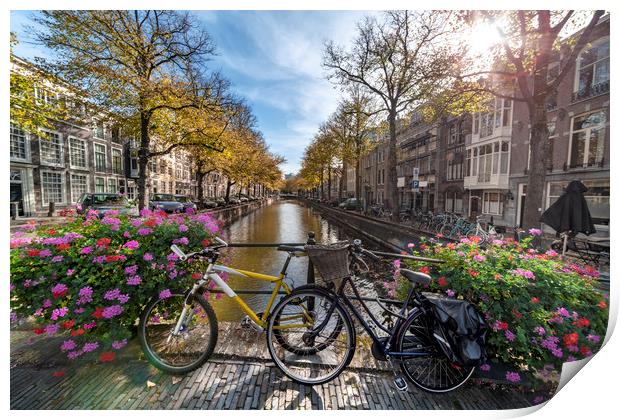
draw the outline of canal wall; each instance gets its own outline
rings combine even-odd
[[[381,220],[371,217],[328,206],[309,200],[301,200],[311,207],[321,212],[320,214],[334,223],[339,224],[358,233],[361,237],[365,237],[390,250],[398,253],[407,250],[407,243],[419,243],[420,232],[408,227],[385,220]]]
[[[264,206],[272,205],[274,198],[266,198],[264,199],[250,202],[230,207],[226,207],[221,209],[217,209],[206,211],[211,215],[218,220],[220,220],[223,226],[227,226],[236,220]]]

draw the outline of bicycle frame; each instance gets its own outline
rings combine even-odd
[[[218,265],[210,261],[208,266],[203,276],[199,281],[195,283],[189,294],[192,295],[204,289],[207,284],[212,281],[230,298],[237,303],[240,307],[256,325],[263,329],[267,327],[267,320],[281,287],[287,295],[291,293],[291,289],[284,280],[288,266],[292,257],[290,253],[279,275],[275,276],[230,267],[223,265]],[[274,287],[266,307],[261,316],[252,310],[241,297],[237,295],[233,289],[220,277],[218,273],[225,273],[240,277],[273,283]],[[290,324],[277,328],[297,328],[307,325],[305,324]],[[310,315],[305,310],[303,316],[308,320],[311,320]],[[182,314],[181,319],[184,319]]]

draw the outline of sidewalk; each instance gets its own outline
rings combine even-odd
[[[369,367],[362,364],[363,359],[370,360],[363,348],[355,363],[334,381],[310,388],[294,383],[282,375],[270,360],[264,358],[265,345],[263,336],[251,331],[237,329],[231,324],[220,329],[220,338],[214,356],[199,369],[183,377],[175,377],[160,372],[145,361],[136,339],[112,362],[70,362],[57,350],[61,340],[54,342],[26,331],[11,331],[11,409],[346,409],[510,409],[530,406],[531,402],[515,387],[493,384],[480,384],[472,381],[454,392],[441,395],[428,394],[411,386],[407,392],[399,392],[392,384],[392,374],[379,365]],[[254,343],[246,356],[239,356],[240,343]]]

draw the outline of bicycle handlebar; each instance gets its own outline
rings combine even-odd
[[[182,251],[176,244],[171,245],[170,249],[178,256],[181,261],[186,261],[187,259],[197,255],[201,256],[209,253],[210,252],[215,251],[221,248],[228,247],[228,243],[216,236],[214,240],[220,245],[213,246],[209,246],[200,251],[194,252],[187,254]]]

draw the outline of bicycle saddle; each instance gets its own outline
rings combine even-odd
[[[430,284],[431,278],[429,275],[419,272],[415,272],[411,270],[405,269],[400,269],[400,274],[406,278],[406,279],[415,284],[416,283],[423,285],[427,285]]]

